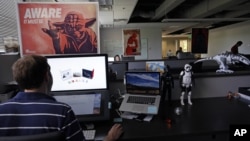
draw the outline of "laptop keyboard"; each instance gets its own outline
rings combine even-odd
[[[154,104],[155,103],[155,99],[157,98],[151,97],[143,97],[133,96],[129,96],[127,102],[129,103],[144,104]]]

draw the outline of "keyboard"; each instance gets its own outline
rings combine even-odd
[[[95,134],[96,130],[92,129],[90,130],[83,130],[83,133],[86,140],[94,140],[95,138]]]
[[[127,102],[129,103],[144,104],[154,104],[155,103],[155,99],[157,98],[153,97],[145,97],[133,96],[129,96]]]

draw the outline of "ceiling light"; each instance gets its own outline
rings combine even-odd
[[[177,28],[181,27],[176,25],[173,25],[169,26],[169,28]]]
[[[127,19],[114,19],[114,22],[127,22],[129,20]]]

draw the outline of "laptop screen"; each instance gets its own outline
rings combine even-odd
[[[164,61],[146,61],[146,71],[155,71],[163,73],[164,71],[165,65]]]
[[[127,72],[125,73],[126,85],[126,89],[127,93],[132,94],[155,95],[159,95],[160,93],[160,72]]]

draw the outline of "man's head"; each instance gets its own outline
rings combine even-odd
[[[168,72],[170,70],[170,66],[169,65],[165,65],[164,68],[164,72]]]
[[[187,73],[188,72],[192,70],[192,66],[189,64],[185,64],[184,69]]]
[[[17,82],[21,89],[35,89],[39,88],[44,84],[42,83],[47,82],[49,91],[52,85],[52,77],[50,71],[50,67],[48,63],[47,64],[47,60],[45,57],[36,55],[28,55],[19,59],[14,63],[12,67],[13,77],[16,82]]]
[[[237,44],[239,46],[241,46],[243,42],[242,41],[238,41]]]

